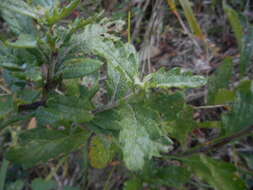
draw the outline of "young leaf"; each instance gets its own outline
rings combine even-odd
[[[53,10],[52,10],[48,13],[46,13],[46,20],[47,24],[52,25],[58,22],[64,18],[70,15],[77,6],[79,5],[80,1],[81,0],[72,0],[65,8],[64,6],[61,10],[57,10],[59,9],[57,5]]]
[[[236,169],[232,164],[217,160],[211,158],[203,155],[199,155],[201,156],[193,156],[190,158],[184,160],[185,164],[187,164],[190,168],[192,172],[193,172],[199,177],[207,182],[215,188],[215,189],[220,190],[246,190],[247,188],[243,181],[240,178],[237,173]]]
[[[63,68],[59,70],[58,75],[62,74],[63,79],[79,78],[95,72],[95,71],[99,70],[103,63],[101,61],[93,59],[85,58],[87,59],[83,59],[79,58],[81,59],[74,59],[67,61],[64,63]]]
[[[84,130],[77,130],[74,132],[67,130],[62,131],[53,129],[40,128],[36,128],[25,132],[22,139],[24,142],[19,145],[12,147],[6,154],[7,159],[16,163],[24,165],[26,167],[31,167],[38,163],[45,162],[62,154],[67,154],[77,149],[86,143],[86,141],[91,133]]]
[[[146,76],[151,78],[152,79],[146,83],[148,83],[147,86],[153,88],[170,88],[174,87],[179,88],[194,88],[202,86],[206,84],[206,79],[202,76],[195,75],[195,76],[187,72],[183,72],[180,68],[174,68],[167,72],[163,68],[156,72],[151,74],[152,75]]]
[[[119,140],[121,144],[123,153],[124,160],[127,167],[131,170],[139,170],[143,168],[146,159],[150,159],[154,156],[160,156],[159,151],[167,151],[168,146],[164,145],[157,141],[155,141],[157,135],[155,131],[157,131],[158,125],[154,119],[147,117],[151,111],[143,107],[136,110],[137,109],[129,105],[125,105],[124,107],[120,108],[119,113],[122,117],[119,123],[121,130],[119,136]]]

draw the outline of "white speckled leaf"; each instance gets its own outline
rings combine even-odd
[[[119,113],[123,116],[119,124],[121,126],[121,130],[119,136],[119,140],[122,146],[123,155],[126,166],[131,170],[139,170],[143,168],[144,163],[145,159],[150,159],[154,156],[160,156],[159,151],[168,151],[168,146],[160,143],[155,137],[158,129],[158,125],[154,119],[147,117],[146,113],[150,114],[148,109],[144,108],[140,109],[129,105],[126,105],[119,110]]]
[[[167,72],[163,69],[161,69],[155,73],[151,73],[151,78],[149,86],[153,88],[173,88],[171,87],[180,88],[194,88],[199,87],[205,85],[207,81],[206,80],[203,76],[196,75],[192,75],[192,74],[188,72],[184,72],[179,68],[174,68]],[[150,75],[148,76],[149,78],[150,76]]]

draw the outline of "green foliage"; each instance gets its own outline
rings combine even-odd
[[[192,172],[196,173],[200,178],[201,179],[208,182],[213,187],[218,190],[242,190],[246,189],[246,187],[243,181],[238,177],[236,168],[231,164],[222,161],[218,161],[216,160],[203,155],[199,155],[201,156],[194,156],[186,160],[185,161],[190,168]]]
[[[85,144],[90,134],[89,132],[82,130],[71,131],[69,130],[63,130],[63,131],[51,129],[34,129],[25,132],[21,134],[20,139],[21,141],[19,145],[11,148],[6,154],[7,159],[12,161],[23,165],[26,167],[31,167],[39,163],[48,161],[50,159],[60,155],[61,154],[66,154],[72,151],[77,149],[81,146]]]
[[[161,134],[158,123],[153,118],[155,114],[150,110],[146,108],[141,106],[137,106],[125,105],[124,107],[120,108],[119,112],[122,117],[120,121],[121,130],[119,136],[119,141],[121,144],[123,151],[123,156],[127,167],[132,170],[139,170],[143,168],[145,159],[150,159],[154,156],[160,156],[159,151],[168,151],[168,146],[159,142],[156,142]]]
[[[190,173],[187,169],[187,168],[182,167],[173,165],[169,166],[162,167],[162,168],[157,166],[157,165],[150,163],[146,166],[143,172],[144,173],[141,173],[140,177],[144,182],[152,185],[158,187],[161,185],[169,186],[170,187],[174,187],[180,189],[180,187],[189,181],[190,177]]]
[[[180,152],[188,149],[187,144],[189,139],[197,140],[193,135],[199,124],[193,117],[197,109],[187,104],[184,93],[191,88],[203,87],[207,82],[206,78],[178,68],[167,70],[161,67],[158,71],[145,75],[140,71],[141,63],[137,52],[133,45],[125,42],[116,34],[122,30],[124,22],[120,20],[116,21],[106,18],[101,14],[96,14],[88,18],[77,18],[73,21],[68,19],[81,0],[70,1],[67,6],[62,6],[61,1],[53,0],[35,0],[31,1],[15,0],[2,0],[0,7],[2,17],[9,26],[10,34],[0,41],[1,94],[0,99],[0,129],[11,133],[11,137],[4,153],[4,157],[11,162],[28,168],[71,153],[83,147],[87,148],[85,167],[88,172],[88,162],[95,168],[101,169],[107,167],[115,159],[122,159],[131,176],[124,186],[125,190],[136,189],[141,189],[144,183],[154,189],[163,186],[178,188],[191,181],[190,172],[203,180],[214,188],[221,190],[246,189],[235,166],[203,155],[193,155],[205,151],[209,144],[202,144],[200,151],[190,150],[190,155]],[[252,125],[253,103],[252,81],[240,82],[239,86],[233,89],[230,84],[233,68],[232,60],[228,57],[224,63],[208,81],[208,104],[224,104],[225,108],[229,109],[222,117],[221,131],[219,140],[241,132]],[[240,40],[247,40],[247,36],[243,36],[242,25],[237,26],[239,19],[234,10],[224,3],[224,8],[228,15],[235,32],[241,52],[241,73],[246,72],[252,56],[252,45]],[[0,174],[0,189],[19,190],[23,188],[24,182],[18,180],[5,186],[5,177],[8,163],[4,160]],[[180,1],[193,31],[196,36],[203,37],[188,1]],[[35,179],[31,185],[32,190],[49,189],[56,188],[56,182],[49,180]],[[204,127],[219,127],[219,120],[202,123]],[[165,168],[154,164],[162,159],[166,159]],[[179,148],[170,152],[173,148],[175,141]],[[65,189],[79,189],[72,187],[65,187]],[[31,127],[31,121],[37,122]],[[189,159],[181,158],[186,155]]]
[[[252,81],[244,81],[238,88],[236,95],[236,98],[232,105],[233,107],[231,111],[223,116],[222,121],[222,127],[226,135],[232,134],[235,133],[252,125],[253,120],[252,116],[253,112],[253,96]]]
[[[188,72],[185,72],[181,70],[178,68],[174,68],[167,72],[163,69],[162,69],[148,77],[151,77],[150,84],[151,87],[164,88],[170,88],[174,87],[179,88],[194,88],[202,86],[206,84],[206,81],[204,77],[200,76],[192,76],[192,74]]]
[[[229,82],[232,76],[233,70],[232,58],[227,58],[224,62],[215,73],[212,77],[209,78],[208,83],[208,92],[209,90],[208,97],[208,103],[210,104],[214,104],[216,99],[220,97],[217,97],[215,96],[219,96],[219,92],[220,94],[222,89],[223,90],[228,89],[229,85]]]

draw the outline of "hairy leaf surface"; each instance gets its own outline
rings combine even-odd
[[[122,115],[122,119],[120,120],[119,125],[121,126],[121,130],[119,136],[119,140],[121,144],[123,153],[124,160],[127,167],[132,170],[139,170],[143,168],[146,159],[150,159],[154,156],[160,156],[159,151],[166,151],[169,147],[165,145],[156,140],[157,136],[158,128],[159,127],[155,120],[149,117],[147,117],[151,111],[147,109],[143,108],[136,108],[129,105],[126,105],[119,110],[120,115]]]
[[[176,68],[172,69],[167,72],[163,68],[156,72],[151,74],[151,79],[149,82],[149,86],[153,88],[170,88],[174,87],[179,88],[194,88],[202,86],[206,84],[206,79],[202,76],[195,76],[187,72],[183,72],[180,68]]]

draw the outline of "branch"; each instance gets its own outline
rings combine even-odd
[[[207,144],[209,145],[204,146],[191,150],[178,154],[172,154],[172,156],[181,157],[191,156],[191,155],[199,153],[205,153],[209,152],[214,149],[219,148],[233,141],[245,136],[250,135],[253,130],[253,125],[239,132],[228,137],[226,137],[222,139],[217,142],[212,142]]]

